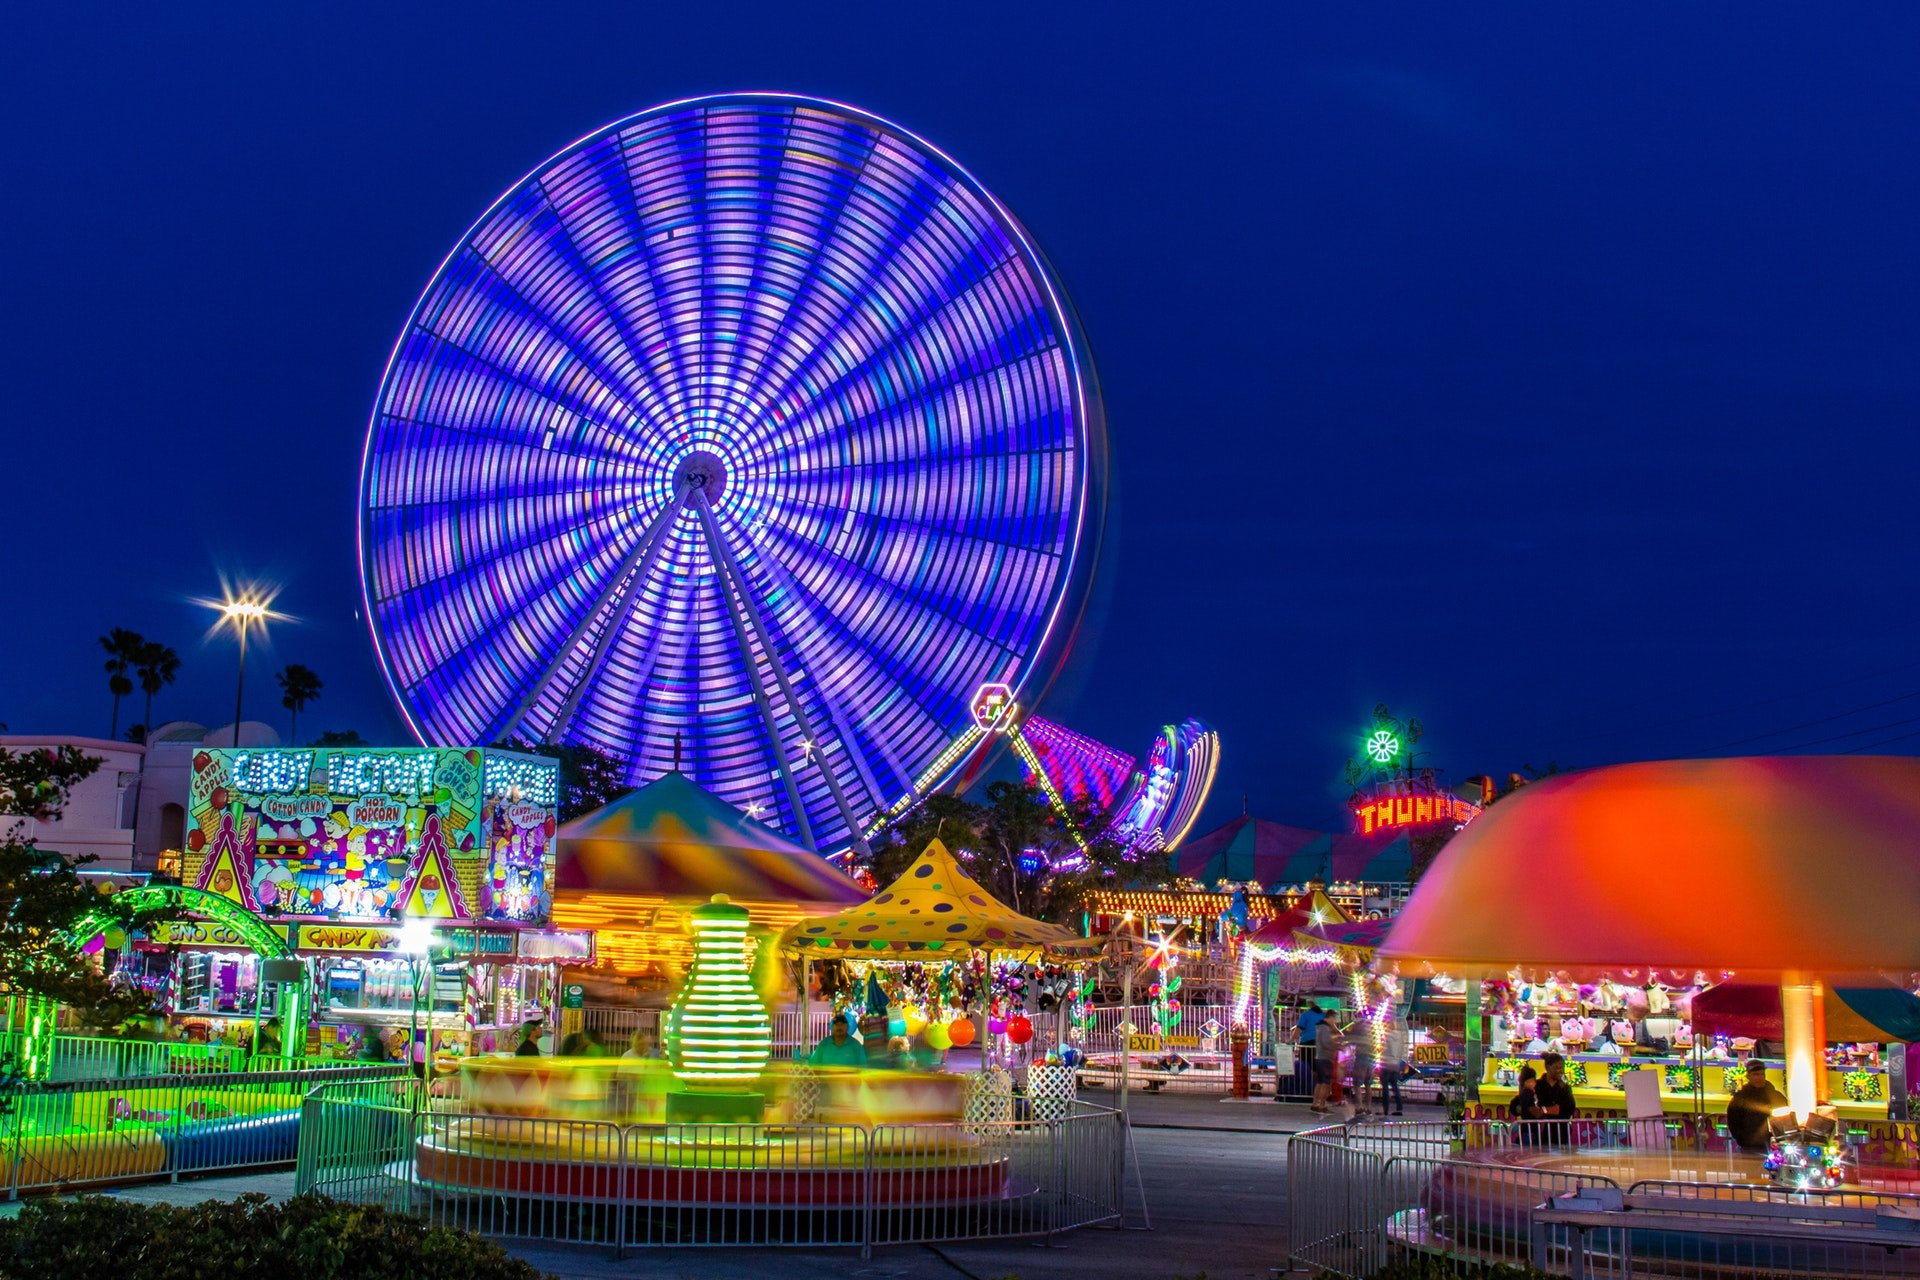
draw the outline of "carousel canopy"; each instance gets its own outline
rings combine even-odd
[[[1860,988],[1839,987],[1829,991],[1823,1006],[1827,1039],[1831,1042],[1856,1043],[1886,1043],[1920,1041],[1920,997],[1891,986]],[[1691,1001],[1690,1014],[1695,1029],[1708,1034],[1776,1040],[1783,1038],[1783,1013],[1778,987],[1752,983],[1729,983],[1698,992]]]
[[[1539,781],[1491,806],[1448,844],[1402,910],[1377,956],[1409,973],[1489,974],[1508,970],[1632,978],[1651,966],[1661,979],[1778,981],[1787,974],[1822,976],[1901,974],[1920,968],[1920,896],[1920,758],[1832,756],[1654,762],[1613,766]]]
[[[558,827],[558,894],[619,894],[707,900],[716,892],[743,901],[839,905],[862,900],[861,888],[818,856],[735,809],[675,771],[594,812]]]
[[[1206,834],[1184,843],[1174,856],[1178,875],[1204,884],[1257,882],[1269,886],[1299,885],[1315,879],[1331,883],[1403,883],[1409,878],[1411,848],[1405,834],[1367,836],[1310,831],[1243,815]]]
[[[1313,925],[1309,924],[1295,929],[1292,940],[1295,945],[1303,947],[1323,947],[1335,952],[1343,963],[1362,965],[1369,963],[1390,929],[1391,921],[1382,919]]]
[[[1099,941],[1080,938],[1065,928],[1026,917],[997,901],[964,871],[942,843],[936,840],[892,883],[866,903],[847,911],[798,923],[781,934],[781,950],[799,956],[876,958],[876,953],[966,952],[970,947],[1012,954],[1081,952],[1099,947]]]
[[[1265,946],[1295,946],[1295,932],[1319,925],[1342,925],[1350,921],[1348,914],[1321,889],[1315,887],[1305,897],[1280,915],[1264,921],[1248,933],[1247,942]]]

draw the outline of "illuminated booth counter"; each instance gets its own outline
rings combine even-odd
[[[548,928],[557,825],[558,767],[552,759],[487,748],[205,749],[193,757],[181,880],[227,918],[170,923],[157,929],[140,969],[144,982],[169,984],[171,1009],[193,1030],[213,1036],[251,1035],[250,1023],[273,1014],[283,991],[260,980],[259,956],[290,953],[305,969],[312,1033],[289,1053],[322,1058],[381,1058],[392,1054],[385,1042],[417,1025],[460,1052],[513,1047],[513,1032],[525,1017],[550,1014],[560,967],[592,961],[592,936]],[[401,936],[410,922],[425,931],[426,953],[408,954]]]
[[[1745,1067],[1739,1062],[1672,1057],[1621,1057],[1566,1054],[1566,1075],[1581,1115],[1625,1115],[1627,1110],[1622,1075],[1637,1070],[1658,1072],[1663,1111],[1673,1115],[1692,1114],[1697,1104],[1709,1114],[1724,1113],[1732,1092],[1741,1086]],[[1884,1066],[1829,1067],[1826,1092],[1841,1119],[1859,1121],[1889,1119],[1890,1079]],[[1529,1055],[1488,1055],[1478,1092],[1481,1103],[1501,1110],[1516,1096],[1519,1070],[1528,1064],[1544,1075],[1543,1058]],[[1770,1080],[1779,1088],[1784,1084],[1782,1065],[1774,1059],[1766,1063]]]

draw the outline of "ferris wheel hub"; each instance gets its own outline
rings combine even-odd
[[[691,498],[696,491],[704,494],[708,504],[716,503],[725,490],[728,476],[726,464],[718,455],[699,449],[687,455],[676,466],[674,480],[676,492]]]

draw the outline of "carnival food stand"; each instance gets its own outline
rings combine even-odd
[[[307,1057],[383,1056],[415,1031],[456,1052],[492,1048],[525,1018],[551,1007],[561,966],[591,962],[592,937],[548,926],[556,825],[557,765],[550,759],[482,748],[206,749],[194,755],[182,881],[264,925],[302,967],[308,1003]],[[160,995],[182,1034],[231,1041],[274,1013],[286,981],[265,983],[257,932],[202,912],[198,918],[165,923],[134,945],[133,972]],[[411,947],[403,936],[410,922],[426,941]]]

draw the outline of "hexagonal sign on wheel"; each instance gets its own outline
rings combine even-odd
[[[1013,693],[1010,685],[995,682],[982,685],[975,695],[971,705],[971,711],[975,725],[984,731],[991,733],[1004,732],[1009,726],[1009,717],[1013,707]]]

